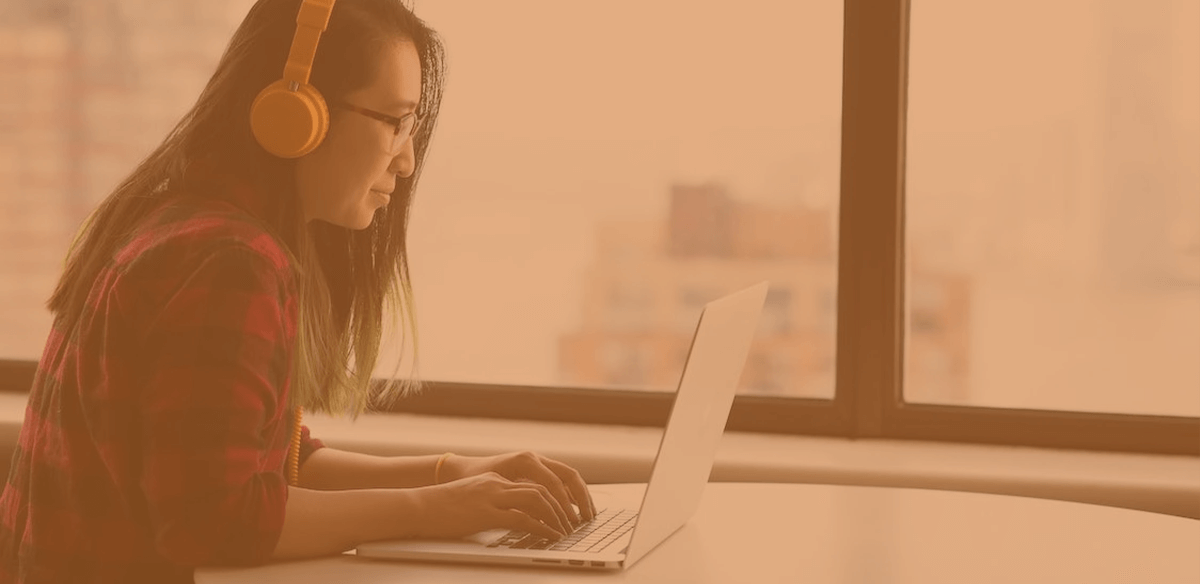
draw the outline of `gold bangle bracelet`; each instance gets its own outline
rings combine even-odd
[[[440,483],[440,470],[443,464],[447,458],[454,453],[446,452],[440,457],[435,466],[435,485]]]

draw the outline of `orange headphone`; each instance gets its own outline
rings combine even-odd
[[[317,89],[308,84],[311,69],[321,34],[325,31],[336,0],[303,0],[297,19],[297,26],[282,78],[263,89],[253,102],[250,118],[251,128],[257,142],[270,153],[280,158],[297,158],[313,151],[325,137],[329,126],[329,112],[326,102]]]

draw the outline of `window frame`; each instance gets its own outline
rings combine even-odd
[[[1200,456],[1200,418],[919,404],[904,402],[902,381],[905,322],[905,146],[908,44],[910,0],[844,0],[843,81],[838,265],[835,398],[829,400],[740,395],[735,398],[726,430],[783,434],[928,441]],[[399,402],[392,411],[430,415],[552,421],[556,422],[664,427],[674,399],[672,392],[430,381],[422,394]],[[0,391],[25,393],[32,386],[37,362],[24,360],[0,360]]]
[[[837,394],[852,397],[853,426],[847,435],[853,437],[979,443],[1017,446],[1171,454],[1200,455],[1200,418],[906,403],[903,396],[905,313],[905,171],[910,0],[845,0],[840,224],[838,288]]]

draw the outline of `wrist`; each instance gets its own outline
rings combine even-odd
[[[432,484],[436,485],[441,484],[455,480],[456,479],[450,476],[450,472],[448,468],[450,459],[456,456],[451,452],[446,452],[439,456],[435,464],[434,473],[434,479]]]
[[[393,517],[387,517],[387,523],[400,523],[383,528],[393,530],[385,537],[389,538],[413,538],[423,536],[422,526],[426,525],[428,509],[426,498],[429,494],[423,489],[392,489],[389,494],[392,499],[392,507],[396,513]]]

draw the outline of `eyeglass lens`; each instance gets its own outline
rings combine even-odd
[[[395,134],[392,145],[392,153],[394,154],[398,152],[416,131],[419,121],[416,116],[409,115],[404,117],[399,127],[399,131]]]

